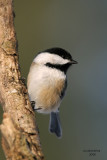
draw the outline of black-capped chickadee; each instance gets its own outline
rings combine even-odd
[[[30,101],[35,103],[34,106],[34,108],[37,112],[42,113],[46,113],[50,114],[50,120],[49,129],[51,133],[54,133],[58,136],[56,137],[61,137],[62,135],[62,131],[60,123],[59,114],[59,107],[61,103],[63,96],[64,98],[66,87],[67,89],[67,79],[66,74],[69,67],[73,64],[77,64],[77,62],[73,60],[71,55],[65,50],[61,48],[51,48],[37,54],[32,63],[30,69],[28,76],[27,83],[28,91],[30,99]]]

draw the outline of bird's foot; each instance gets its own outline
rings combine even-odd
[[[39,107],[40,108],[35,108],[33,109],[37,111],[43,109]]]
[[[31,105],[33,110],[35,110],[35,101],[31,101]]]

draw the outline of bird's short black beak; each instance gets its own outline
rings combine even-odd
[[[78,62],[72,59],[70,62],[72,64],[78,64]]]

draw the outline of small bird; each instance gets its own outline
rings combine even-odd
[[[55,133],[58,138],[59,136],[59,139],[62,135],[62,131],[60,121],[59,112],[59,108],[62,100],[65,94],[65,93],[67,86],[67,78],[66,74],[69,67],[73,64],[77,64],[77,61],[73,60],[72,57],[69,52],[61,48],[51,48],[37,54],[32,63],[30,69],[28,76],[27,81],[28,92],[30,100],[33,105],[34,110],[35,110],[40,113],[49,114],[50,114],[50,118],[49,129],[51,133]]]

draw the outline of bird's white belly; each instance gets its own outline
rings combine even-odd
[[[58,71],[52,69],[52,71],[48,70],[48,68],[42,70],[42,68],[40,67],[36,67],[36,72],[35,74],[31,72],[30,76],[29,83],[28,91],[30,98],[31,101],[35,101],[35,109],[39,108],[43,108],[37,111],[41,113],[49,113],[53,111],[57,111],[60,105],[61,101],[60,95],[61,95],[62,90],[64,86],[65,80],[65,76],[61,73]],[[53,74],[52,72],[53,70]],[[29,76],[28,77],[29,79]]]

